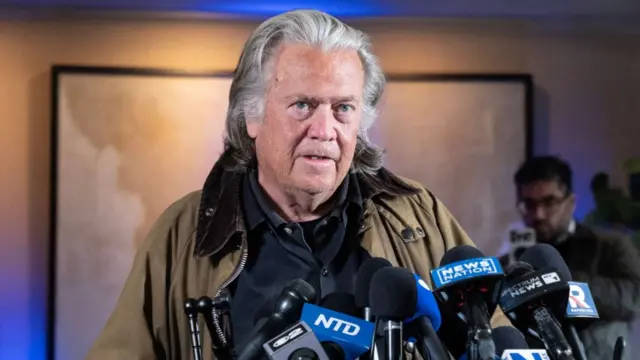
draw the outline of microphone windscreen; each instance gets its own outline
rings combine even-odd
[[[360,312],[359,312],[355,302],[355,298],[352,294],[344,292],[335,292],[325,296],[321,301],[319,305],[324,308],[342,313],[351,316],[355,317],[359,317]]]
[[[522,261],[518,261],[508,266],[505,272],[505,282],[509,282],[523,276],[535,271],[532,265]]]
[[[329,360],[344,360],[345,358],[345,353],[341,347],[337,344],[333,342],[322,342],[322,347],[324,350]]]
[[[552,246],[548,244],[536,244],[523,253],[519,261],[525,262],[533,266],[535,269],[540,270],[547,268],[555,268],[559,275],[563,281],[572,281],[571,273],[566,263],[558,251]]]
[[[484,257],[484,255],[480,250],[475,247],[468,245],[462,245],[453,248],[447,251],[442,258],[440,262],[440,266],[444,266],[452,263],[469,259],[480,258]]]
[[[401,321],[412,316],[416,312],[417,296],[417,289],[414,275],[408,269],[397,267],[388,267],[379,270],[374,274],[370,290],[370,306],[372,315],[383,318]]]
[[[287,359],[288,360],[319,360],[320,358],[318,354],[313,350],[309,348],[299,348],[292,352]]]
[[[492,333],[492,338],[494,342],[495,346],[496,354],[501,355],[506,349],[523,350],[530,349],[522,333],[516,329],[512,327],[504,326],[493,328]]]
[[[313,286],[301,279],[295,279],[288,284],[285,289],[292,291],[300,295],[306,302],[311,303],[316,303],[316,292]]]
[[[369,293],[373,276],[380,269],[393,266],[387,259],[375,257],[365,260],[359,269],[356,280],[356,288],[355,297],[356,305],[360,308],[364,308],[370,305],[369,302]]]

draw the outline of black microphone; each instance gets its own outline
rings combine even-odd
[[[198,309],[196,299],[188,298],[184,304],[184,309],[186,314],[188,318],[191,338],[191,343],[193,356],[193,360],[202,360],[202,347],[201,343],[199,326],[197,321]]]
[[[500,355],[503,360],[543,359],[550,359],[546,351],[541,349],[530,349],[522,333],[515,328],[504,326],[493,329],[492,335],[496,348],[496,354]]]
[[[398,268],[382,268],[375,273],[372,279],[372,285],[370,289],[370,303],[372,316],[376,317],[376,329],[380,324],[382,327],[384,340],[383,347],[383,351],[378,347],[377,351],[382,354],[383,360],[400,360],[404,358],[403,347],[403,321],[408,318],[414,315],[417,299],[417,295],[414,276],[409,273],[410,277],[404,276],[407,273],[394,271]],[[374,350],[372,345],[370,356],[371,360],[375,358]]]
[[[316,291],[310,284],[300,279],[296,279],[287,285],[275,301],[275,308],[273,312],[257,331],[246,347],[241,351],[236,360],[258,360],[264,353],[263,344],[286,329],[290,325],[299,320],[303,307],[306,302],[315,303],[316,297]]]
[[[445,360],[449,359],[449,355],[436,333],[440,326],[442,321],[440,311],[435,297],[424,280],[415,274],[411,273],[408,269],[397,267],[390,267],[379,270],[374,276],[374,286],[384,289],[386,284],[393,283],[393,288],[388,290],[395,291],[400,288],[399,294],[415,301],[410,304],[403,300],[401,305],[408,307],[407,311],[412,315],[402,320],[406,326],[404,329],[409,336],[416,338],[416,347],[424,359],[439,360]],[[374,295],[372,291],[372,304]]]
[[[624,351],[626,347],[626,342],[624,337],[622,336],[621,336],[617,338],[614,349],[613,360],[622,360],[622,359],[624,355]]]
[[[561,275],[562,279],[570,283],[572,279],[571,273],[566,263],[560,254],[553,246],[546,244],[539,244],[532,247],[523,254],[520,260],[531,265],[534,269],[538,270],[548,268],[555,268]],[[576,324],[582,329],[592,324],[598,318],[588,317],[574,317],[571,319],[567,319],[567,305],[557,318],[561,321],[561,328],[564,334],[576,360],[587,360],[583,345],[578,335]],[[569,283],[569,294],[572,286]],[[570,298],[568,293],[567,299]]]
[[[197,308],[199,313],[203,315],[207,329],[208,330],[213,352],[217,358],[232,358],[232,351],[229,347],[225,347],[220,341],[218,336],[216,336],[218,332],[215,326],[214,319],[215,315],[219,317],[228,316],[230,305],[230,296],[227,289],[222,292],[226,295],[219,296],[214,300],[207,296],[202,296],[197,302]],[[227,337],[229,343],[233,343],[232,334],[228,334]]]
[[[341,346],[340,346],[334,342],[322,342],[321,345],[327,356],[329,360],[345,360],[345,353]]]
[[[529,349],[529,347],[524,336],[521,332],[514,328],[506,326],[499,326],[501,327],[494,328],[492,332],[492,338],[494,342],[497,356],[499,356],[509,349],[515,349],[524,350]]]
[[[495,345],[491,337],[491,330],[490,319],[497,307],[499,294],[504,278],[504,273],[498,259],[494,257],[485,257],[479,249],[468,245],[463,245],[451,249],[444,254],[439,267],[431,271],[431,277],[441,305],[457,314],[468,325],[467,350],[467,357],[471,360],[488,360],[495,358]]]
[[[355,303],[358,308],[363,309],[363,318],[367,321],[373,321],[371,315],[369,295],[370,295],[370,288],[372,284],[372,278],[377,271],[383,268],[392,267],[392,264],[387,260],[383,258],[374,258],[366,259],[360,267],[356,279]]]
[[[514,264],[507,269],[507,277],[499,301],[504,312],[515,326],[522,331],[530,333],[543,341],[552,359],[561,360],[574,360],[573,352],[561,330],[560,324],[557,319],[563,317],[566,311],[569,292],[569,286],[567,282],[571,277],[564,261],[558,262],[554,254],[561,259],[557,251],[547,244],[538,244],[523,253],[521,261]],[[544,268],[538,271],[529,262],[534,263]],[[555,266],[543,266],[550,263]]]
[[[291,353],[291,354],[288,358],[288,360],[320,360],[320,356],[317,353],[317,352],[309,348],[299,348]]]

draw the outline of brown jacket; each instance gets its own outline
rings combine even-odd
[[[132,268],[116,306],[105,327],[89,351],[88,360],[192,359],[190,333],[183,305],[187,297],[198,298],[204,294],[212,297],[236,278],[244,266],[248,249],[240,198],[240,173],[227,170],[232,160],[224,153],[208,177],[202,190],[190,194],[171,205],[157,220],[137,254]],[[384,257],[395,265],[407,268],[429,281],[429,271],[437,266],[444,253],[455,246],[472,242],[442,203],[418,184],[395,176],[383,168],[377,176],[358,175],[363,198],[364,214],[359,233],[362,247],[375,257]],[[498,308],[492,320],[492,326],[508,325],[508,321]],[[206,334],[203,338],[204,359],[211,359],[211,340]],[[202,320],[199,329],[204,330],[205,326]]]

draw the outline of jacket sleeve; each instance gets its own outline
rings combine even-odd
[[[153,226],[144,242],[137,252],[131,269],[120,296],[105,326],[88,353],[86,360],[104,360],[123,359],[138,360],[165,359],[169,352],[166,331],[166,315],[168,282],[170,278],[170,268],[167,256],[171,256],[169,250],[176,220],[175,204],[160,216]]]
[[[629,239],[622,237],[607,237],[602,239],[597,270],[594,274],[588,274],[584,272],[573,272],[573,280],[588,283],[601,319],[611,321],[631,321],[640,311],[640,255]]]

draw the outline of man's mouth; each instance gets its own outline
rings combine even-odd
[[[332,160],[331,158],[322,156],[304,156],[304,158],[312,160]]]

